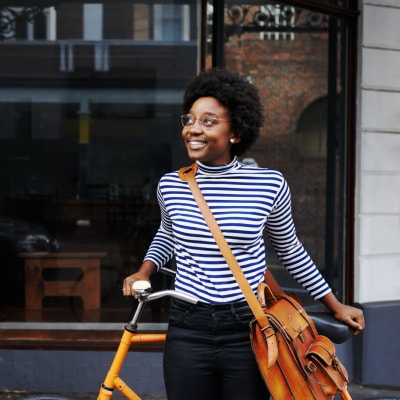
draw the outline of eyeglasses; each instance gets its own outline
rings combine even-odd
[[[227,122],[229,122],[229,120],[219,118],[211,116],[206,115],[198,118],[195,117],[191,114],[185,114],[181,116],[180,115],[181,122],[183,127],[193,126],[195,124],[196,120],[198,121],[199,125],[204,126],[204,127],[209,129],[218,124],[218,121]]]

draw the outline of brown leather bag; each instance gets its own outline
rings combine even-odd
[[[335,394],[339,392],[343,400],[352,400],[347,390],[348,377],[345,369],[336,356],[334,345],[327,337],[319,335],[312,320],[298,302],[291,297],[284,294],[277,283],[275,288],[280,295],[275,296],[269,285],[262,283],[259,288],[258,297],[254,294],[222,233],[197,184],[195,176],[197,166],[195,163],[188,167],[180,168],[179,173],[180,178],[188,182],[190,188],[208,226],[215,239],[218,246],[244,294],[255,317],[250,326],[250,335],[254,353],[262,376],[274,400],[333,400]],[[272,285],[276,281],[271,279]]]
[[[276,296],[265,282],[259,285],[258,297],[265,313],[274,330],[278,345],[278,357],[272,365],[268,363],[268,345],[262,328],[256,319],[251,322],[250,327],[252,347],[261,373],[273,399],[278,400],[316,400],[325,399],[333,400],[336,393],[340,393],[342,399],[351,399],[347,390],[348,376],[347,372],[335,353],[335,346],[327,337],[319,335],[312,320],[302,307],[296,300],[282,292]]]

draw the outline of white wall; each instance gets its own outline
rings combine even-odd
[[[400,0],[363,0],[360,18],[361,45],[359,64],[360,79],[359,96],[357,174],[356,223],[355,300],[360,303],[400,300]]]

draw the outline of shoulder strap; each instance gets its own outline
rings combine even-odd
[[[199,208],[211,232],[215,239],[218,246],[233,274],[247,301],[257,321],[261,327],[268,345],[268,366],[272,366],[276,361],[278,354],[278,348],[275,334],[256,296],[253,292],[244,274],[223,235],[197,184],[195,177],[197,169],[197,164],[195,163],[188,167],[184,167],[179,170],[179,177],[183,180],[187,181]]]
[[[277,281],[268,268],[267,267],[265,274],[265,281],[271,289],[274,294],[279,296],[280,295],[285,294],[285,293]]]

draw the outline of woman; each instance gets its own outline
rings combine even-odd
[[[203,194],[254,292],[265,275],[265,251],[263,232],[265,228],[282,263],[292,275],[314,298],[322,301],[331,311],[336,318],[348,324],[358,333],[365,327],[362,311],[339,302],[297,238],[292,218],[290,192],[284,177],[275,170],[244,166],[235,157],[244,154],[257,138],[263,121],[261,103],[256,88],[238,75],[221,69],[211,69],[199,74],[186,88],[183,104],[182,135],[189,157],[197,162],[198,168],[196,179]],[[126,278],[123,285],[124,296],[133,296],[132,285],[136,280],[150,280],[150,276],[175,255],[177,270],[175,289],[196,296],[199,300],[197,306],[173,299],[164,354],[164,373],[168,400],[236,400],[259,400],[268,398],[268,393],[258,371],[249,340],[249,325],[252,315],[243,295],[204,221],[186,181],[180,180],[176,171],[165,175],[160,180],[157,193],[162,217],[161,225],[150,246],[143,263],[138,272]]]

